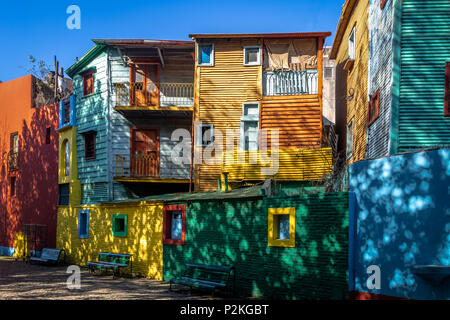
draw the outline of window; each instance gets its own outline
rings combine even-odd
[[[352,119],[347,126],[347,133],[346,148],[346,152],[347,158],[350,158],[352,156],[353,150],[353,119]]]
[[[199,43],[198,46],[198,53],[197,62],[199,66],[213,66],[214,64],[214,45],[209,43]]]
[[[88,131],[90,132],[83,133],[84,139],[85,154],[85,158],[86,160],[95,159],[96,155],[96,136],[97,132],[93,131]]]
[[[127,215],[123,214],[115,214],[117,215],[113,215],[113,222],[112,220],[113,226],[113,236],[118,237],[127,237]]]
[[[78,237],[81,239],[87,239],[88,237],[89,231],[89,210],[80,210],[79,212],[78,225]]]
[[[261,53],[260,52],[260,47],[244,47],[244,65],[249,66],[253,66],[262,64],[260,62]]]
[[[355,60],[355,32],[356,28],[355,26],[352,30],[352,31],[349,38],[349,59],[351,60]]]
[[[89,72],[83,75],[83,91],[85,97],[94,93],[94,74],[93,72]]]
[[[163,220],[164,218],[163,228],[163,243],[169,245],[185,245],[185,224],[186,214],[185,205],[168,205],[164,207],[164,213]]]
[[[213,143],[214,132],[213,125],[211,124],[199,124],[198,126],[197,141],[197,145],[202,147],[206,147],[212,145]]]
[[[446,64],[445,83],[445,96],[444,115],[446,116],[450,116],[450,62],[447,62]]]
[[[268,212],[268,246],[287,247],[295,247],[295,223],[296,217],[295,212],[295,208],[270,208]]]
[[[45,142],[47,145],[51,143],[51,127],[47,127],[46,130],[46,138]]]
[[[18,133],[16,132],[17,133],[12,133],[10,136],[10,152],[13,153],[18,153],[19,146],[18,143]]]
[[[255,103],[244,103],[243,106],[243,114],[241,120],[241,140],[240,144],[241,150],[245,151],[249,150],[254,151],[258,150],[258,144],[259,122],[259,104]]]
[[[380,88],[379,90],[377,90],[375,94],[374,94],[370,97],[368,115],[368,126],[375,122],[375,121],[379,116],[380,93]]]
[[[10,177],[10,186],[11,196],[16,196],[16,177]]]
[[[333,68],[331,67],[325,67],[324,70],[324,78],[332,78],[333,76]]]
[[[70,175],[70,150],[69,141],[67,140],[65,140],[64,145],[64,174],[66,177]]]
[[[64,118],[64,124],[70,123],[70,99],[67,99],[69,100],[63,102]]]
[[[381,0],[380,2],[380,6],[381,10],[383,10],[386,4],[387,0]]]
[[[62,206],[68,206],[69,204],[70,188],[69,184],[60,184],[59,187],[59,205]]]

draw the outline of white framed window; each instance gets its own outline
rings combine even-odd
[[[212,124],[202,124],[202,123],[197,125],[197,146],[201,147],[205,147],[209,146],[213,144],[214,136],[214,128]]]
[[[347,128],[347,134],[346,147],[346,151],[347,159],[351,157],[353,152],[353,137],[354,125],[354,121],[353,119],[348,123]]]
[[[241,119],[240,134],[241,137],[240,142],[240,149],[243,151],[254,151],[258,150],[259,128],[259,103],[243,103],[243,111]]]
[[[356,34],[356,27],[357,26],[353,27],[352,31],[349,37],[349,59],[351,60],[355,60],[355,52]]]
[[[198,43],[197,46],[197,62],[198,66],[214,66],[214,44],[212,43]]]
[[[256,66],[261,64],[261,48],[258,46],[248,46],[244,47],[244,65],[247,66]]]

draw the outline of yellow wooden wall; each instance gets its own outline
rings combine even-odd
[[[195,100],[195,111],[194,120],[214,125],[214,130],[221,130],[224,135],[224,144],[226,140],[225,132],[227,128],[239,130],[242,113],[242,104],[247,102],[252,103],[260,103],[262,94],[262,66],[243,66],[243,46],[261,45],[261,40],[251,39],[237,39],[231,40],[217,39],[204,42],[214,42],[214,67],[196,67],[195,84],[196,93]],[[195,166],[195,191],[202,191],[217,189],[217,180],[221,171],[221,164],[213,165],[204,164]],[[197,151],[204,149],[196,147]]]
[[[128,254],[133,254],[133,273],[150,278],[162,280],[163,253],[162,238],[163,212],[163,204],[158,202],[138,202],[134,203],[106,204],[84,206],[64,207],[59,207],[57,223],[57,248],[65,250],[68,263],[85,266],[88,261],[97,261],[99,252],[108,252]],[[128,230],[126,238],[112,237],[112,214],[128,214]],[[78,239],[78,218],[79,210],[89,210],[89,239]]]
[[[354,118],[353,149],[353,154],[347,163],[352,163],[360,160],[365,157],[366,149],[367,124],[368,98],[368,71],[369,49],[368,15],[369,11],[369,0],[358,0],[351,14],[336,56],[336,66],[341,69],[348,57],[348,39],[353,28],[356,24],[356,52],[355,63],[352,70],[348,72],[342,72],[347,76],[335,80],[337,81],[346,81],[346,85],[340,85],[336,88],[345,88],[347,91],[337,89],[336,96],[337,103],[346,104],[347,110],[346,125]],[[352,99],[345,100],[345,97],[349,96],[350,89],[354,89],[354,95]]]

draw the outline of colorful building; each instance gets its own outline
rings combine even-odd
[[[392,0],[357,1],[349,0],[345,2],[331,54],[331,58],[336,58],[337,67],[336,110],[340,149],[350,163],[364,159],[369,159],[443,146],[450,144],[449,98],[450,50],[449,46],[450,34],[447,22],[450,17],[450,3],[446,1],[432,0],[428,1],[412,0],[399,1]]]
[[[196,191],[216,190],[218,178],[224,174],[232,188],[261,182],[268,178],[284,181],[300,181],[320,180],[331,171],[332,159],[329,144],[324,134],[322,93],[323,83],[323,49],[324,39],[332,33],[318,33],[258,34],[211,34],[189,35],[196,42],[195,65],[194,131],[195,153],[194,177]],[[261,167],[269,167],[274,165],[273,161],[265,162],[262,158],[265,153],[263,149],[269,150],[269,157],[279,157],[275,171],[261,172]],[[210,153],[214,159],[204,160]],[[271,135],[279,132],[276,137]]]
[[[172,160],[172,151],[181,138],[171,136],[176,129],[183,129],[186,133],[191,131],[194,74],[193,43],[187,41],[134,40],[94,40],[95,46],[84,56],[66,71],[73,79],[74,96],[72,100],[61,103],[60,111],[66,114],[66,123],[60,123],[61,133],[71,129],[68,149],[72,154],[74,178],[79,180],[80,190],[75,196],[80,198],[81,204],[91,204],[136,198],[153,194],[189,190],[190,168],[189,163],[176,164]],[[66,195],[68,186],[64,183],[61,188]]]
[[[44,91],[36,88],[44,88],[44,84],[31,75],[0,83],[0,255],[20,255],[34,251],[40,251],[43,247],[54,248],[56,244],[56,229],[58,194],[58,135],[56,131],[58,123],[58,113],[56,105],[41,106],[37,94]]]

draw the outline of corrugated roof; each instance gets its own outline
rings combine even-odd
[[[273,38],[271,39],[280,38],[324,38],[329,36],[333,33],[329,32],[304,32],[302,33],[265,33],[243,34],[190,34],[189,37],[193,39],[209,39],[218,38],[216,39],[223,38]]]
[[[120,46],[125,47],[129,46],[142,47],[193,47],[194,45],[193,41],[166,40],[141,39],[93,39],[92,41],[97,44],[101,45],[112,46]]]

